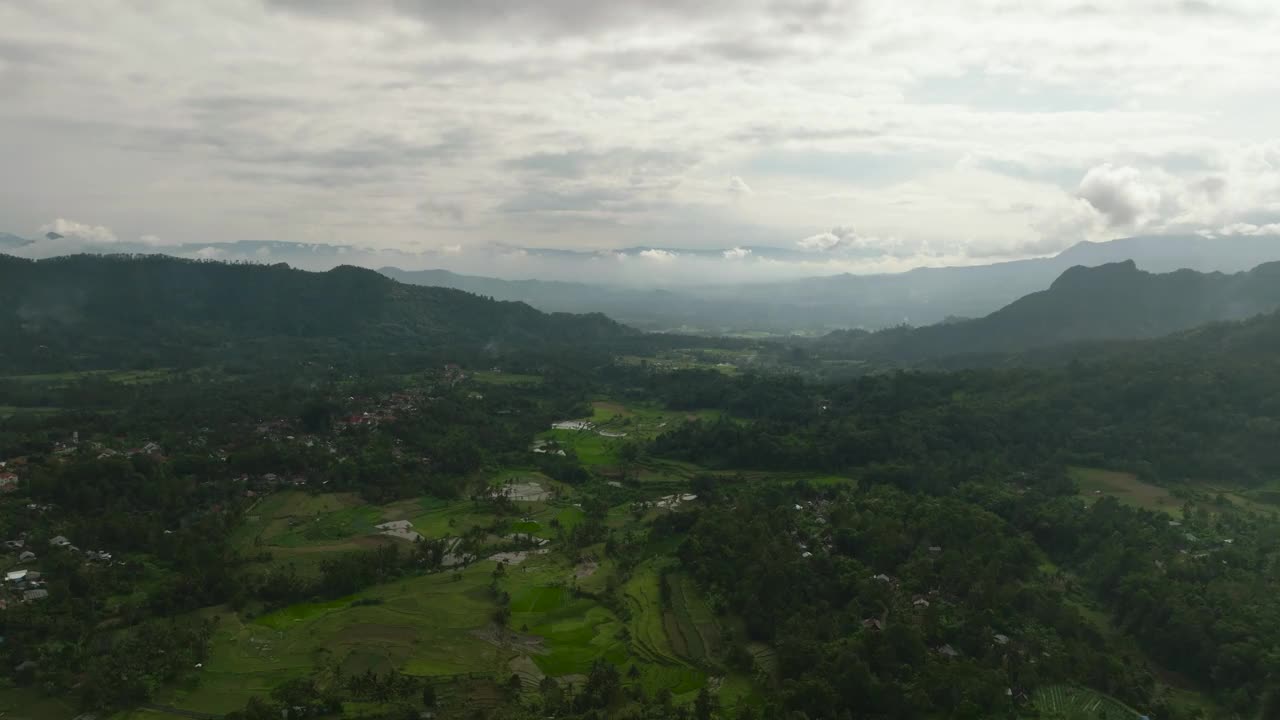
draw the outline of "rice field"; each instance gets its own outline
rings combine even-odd
[[[715,660],[721,653],[721,636],[717,621],[711,609],[698,589],[690,579],[680,574],[672,573],[668,578],[673,607],[663,615],[668,637],[675,652],[695,664],[702,665]]]
[[[1091,690],[1062,685],[1056,685],[1038,689],[1033,693],[1032,702],[1041,713],[1066,720],[1088,720],[1105,718],[1112,720],[1136,719],[1141,715],[1114,698]]]

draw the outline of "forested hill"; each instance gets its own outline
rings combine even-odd
[[[441,347],[532,346],[561,341],[586,342],[629,335],[635,332],[601,315],[545,314],[519,302],[500,302],[456,290],[400,284],[367,269],[344,266],[322,273],[298,271],[283,265],[230,264],[176,259],[162,256],[75,256],[35,261],[0,255],[0,367],[13,371],[126,366],[146,361],[162,364],[198,364],[249,345],[270,352],[356,348],[362,352],[419,352]]]
[[[842,330],[825,336],[819,343],[824,350],[877,361],[911,363],[964,355],[978,356],[1017,353],[1071,343],[1156,338],[1218,321],[1244,319],[1280,308],[1280,263],[1267,263],[1247,272],[1233,274],[1203,273],[1185,270],[1159,275],[1139,270],[1131,260],[1093,268],[1075,267],[1064,272],[1047,290],[1029,295],[983,318],[917,328],[898,328],[875,333]]]

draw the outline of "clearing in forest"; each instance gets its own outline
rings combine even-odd
[[[1182,501],[1175,497],[1165,488],[1142,481],[1136,475],[1100,469],[1075,467],[1070,469],[1071,476],[1076,482],[1082,495],[1091,503],[1101,496],[1112,496],[1124,504],[1149,510],[1165,512],[1176,517],[1181,517]]]

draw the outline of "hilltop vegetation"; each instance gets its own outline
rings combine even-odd
[[[846,331],[829,334],[817,344],[822,351],[882,362],[911,364],[953,356],[989,356],[1018,353],[1072,343],[1154,338],[1217,321],[1241,320],[1280,308],[1280,263],[1270,263],[1236,275],[1204,274],[1186,270],[1161,275],[1140,271],[1132,261],[1093,268],[1077,267],[1069,269],[1046,290],[1028,295],[985,317],[911,329],[902,328],[873,333]]]
[[[144,366],[193,366],[246,357],[304,358],[347,355],[357,343],[363,353],[387,352],[438,355],[472,348],[537,347],[570,341],[584,343],[626,336],[632,332],[602,316],[547,315],[520,303],[495,301],[455,290],[402,285],[368,270],[348,266],[317,274],[276,266],[189,261],[159,256],[81,256],[34,261],[0,255],[0,370],[28,372]]]

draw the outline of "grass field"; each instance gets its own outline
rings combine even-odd
[[[666,431],[691,420],[707,420],[719,417],[720,411],[708,410],[688,412],[670,411],[650,404],[626,404],[608,399],[600,399],[593,402],[591,416],[577,419],[592,423],[592,429],[576,430],[549,430],[541,434],[540,438],[554,440],[564,447],[572,448],[584,466],[609,466],[618,464],[618,451],[626,442],[651,440]]]
[[[1032,700],[1037,709],[1045,715],[1066,720],[1090,720],[1105,718],[1113,720],[1136,719],[1141,715],[1114,698],[1091,690],[1060,685],[1039,688],[1033,694]]]
[[[1134,474],[1079,467],[1070,469],[1070,474],[1078,485],[1081,495],[1091,502],[1100,496],[1112,496],[1124,504],[1155,511],[1165,512],[1176,517],[1181,517],[1182,501],[1172,495],[1167,489],[1141,481]]]
[[[349,672],[393,667],[414,675],[435,675],[496,670],[505,659],[501,650],[471,634],[489,625],[492,608],[487,589],[494,563],[483,562],[461,571],[461,580],[454,582],[452,572],[423,576],[370,589],[349,598],[323,603],[298,605],[248,621],[228,612],[219,614],[219,625],[197,689],[189,691],[171,689],[161,693],[156,702],[199,712],[222,713],[241,708],[251,695],[265,695],[272,687],[292,678],[305,676],[317,665],[334,664]],[[353,600],[378,599],[380,604],[352,606]]]
[[[373,522],[380,522],[377,509],[364,505],[356,495],[344,493],[312,495],[304,492],[286,491],[266,496],[246,514],[245,521],[232,535],[232,542],[239,551],[251,557],[262,551],[271,552],[273,564],[293,563],[302,574],[314,572],[325,558],[338,554],[376,547],[383,539],[369,535]]]
[[[156,382],[170,377],[174,371],[166,368],[145,370],[103,370],[2,376],[0,380],[17,382],[58,386],[65,386],[81,380],[95,378],[123,384],[140,384]]]
[[[16,417],[22,415],[44,415],[60,412],[62,408],[50,407],[27,407],[0,405],[0,418]]]
[[[479,382],[494,385],[532,385],[541,383],[542,379],[540,376],[523,374],[507,373],[488,371],[479,371],[471,374],[472,378]]]
[[[70,702],[57,698],[48,697],[38,692],[19,688],[7,687],[0,687],[0,718],[7,720],[70,720],[80,714]]]

